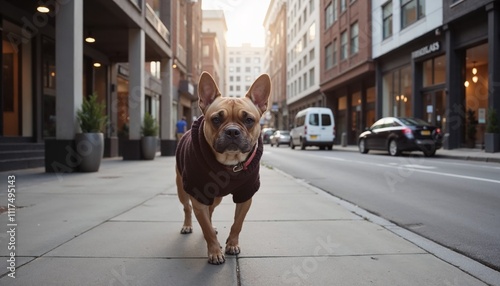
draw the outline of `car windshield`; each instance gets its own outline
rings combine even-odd
[[[431,125],[427,122],[421,119],[417,118],[398,118],[402,123],[408,126],[429,126]]]

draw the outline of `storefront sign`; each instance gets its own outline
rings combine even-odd
[[[413,59],[424,56],[426,55],[440,50],[440,44],[439,42],[435,42],[433,43],[432,43],[419,49],[412,52],[412,57]]]

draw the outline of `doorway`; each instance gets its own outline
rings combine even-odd
[[[422,113],[424,116],[424,120],[431,124],[441,128],[443,134],[447,131],[445,130],[446,120],[446,114],[445,110],[446,106],[446,98],[444,89],[438,89],[431,91],[425,92],[422,97],[423,101],[423,109]]]

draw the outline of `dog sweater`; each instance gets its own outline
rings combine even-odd
[[[233,171],[233,167],[224,165],[218,162],[209,144],[206,140],[203,131],[204,122],[204,117],[200,116],[192,125],[191,129],[186,132],[183,137],[179,140],[176,151],[176,159],[177,167],[182,177],[183,186],[185,191],[192,196],[199,202],[206,205],[211,205],[216,197],[222,197],[232,193],[234,203],[242,203],[251,198],[258,190],[260,186],[260,180],[259,173],[260,161],[263,151],[263,145],[262,140],[259,135],[259,140],[255,154],[252,160],[248,166],[242,170],[238,172]]]

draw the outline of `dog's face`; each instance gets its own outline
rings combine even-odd
[[[228,165],[234,165],[244,161],[257,142],[261,132],[260,123],[260,119],[262,115],[267,109],[271,86],[270,77],[264,73],[254,82],[244,98],[234,98],[222,97],[217,85],[209,73],[203,72],[200,78],[198,86],[199,106],[205,118],[204,130],[203,130],[206,140],[212,148],[216,158],[221,164]]]

